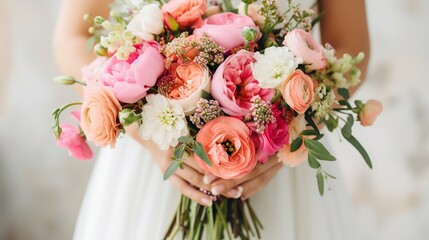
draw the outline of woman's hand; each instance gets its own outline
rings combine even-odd
[[[210,189],[210,185],[204,183],[203,180],[204,176],[203,171],[194,161],[190,160],[184,160],[185,165],[183,169],[178,169],[169,179],[176,188],[184,195],[188,197],[199,204],[207,206],[211,206],[213,202],[213,197],[211,197],[207,194],[195,188],[206,190]],[[152,159],[160,169],[164,173],[168,167],[172,163],[171,158],[173,155],[173,149],[171,148],[165,151],[159,149],[155,142],[143,140],[139,134],[138,135],[137,126],[133,126],[127,127],[126,132],[142,145],[148,150],[149,150],[152,156]]]
[[[276,156],[272,156],[265,164],[258,164],[252,171],[242,178],[238,179],[232,179],[228,180],[222,179],[218,179],[212,175],[205,176],[204,181],[206,183],[211,183],[211,192],[215,195],[221,194],[229,198],[237,198],[241,197],[242,200],[248,199],[264,187],[275,175],[283,166],[282,162],[278,162],[278,158]]]

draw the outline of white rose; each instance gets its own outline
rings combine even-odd
[[[256,61],[252,66],[252,72],[254,77],[259,83],[262,88],[275,88],[279,87],[287,77],[295,71],[298,65],[302,63],[302,59],[295,57],[293,53],[286,47],[270,47],[265,50],[264,54],[257,52],[253,55]]]
[[[127,29],[131,31],[133,35],[137,36],[147,41],[154,40],[154,36],[163,33],[164,31],[163,15],[159,5],[154,3],[155,4],[150,4],[143,6],[139,12],[138,12],[128,24]]]
[[[167,150],[169,146],[175,147],[178,143],[177,139],[182,136],[188,136],[189,132],[185,115],[182,108],[176,103],[171,101],[159,94],[151,94],[146,97],[147,103],[143,107],[142,120],[143,122],[140,128],[140,133],[143,139],[147,140],[151,140],[156,143],[161,150]]]

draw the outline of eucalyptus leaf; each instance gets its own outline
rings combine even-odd
[[[306,136],[316,136],[319,134],[314,130],[303,130],[301,133],[301,135]]]
[[[191,143],[195,140],[191,137],[183,136],[178,138],[178,142],[183,143]]]
[[[202,98],[206,99],[207,100],[212,100],[213,98],[211,95],[211,94],[204,90],[202,90],[201,97]]]
[[[308,161],[311,168],[317,169],[322,166],[320,164],[311,152],[309,152],[308,155]]]
[[[340,96],[343,97],[344,100],[348,100],[350,98],[350,94],[348,89],[344,88],[339,88],[337,91]]]
[[[321,196],[325,195],[324,194],[324,182],[323,173],[322,175],[320,168],[317,172],[316,178],[317,178],[318,189]]]
[[[319,142],[315,140],[309,139],[305,139],[304,142],[305,145],[314,156],[318,159],[323,160],[332,161],[336,160],[336,158],[330,154],[328,150]]]
[[[183,143],[180,147],[176,147],[173,152],[174,157],[178,160],[182,159],[184,154],[186,145],[184,144]]]
[[[303,142],[303,139],[300,137],[297,138],[292,142],[290,147],[290,151],[293,152],[297,151],[301,146]]]
[[[163,176],[163,180],[165,181],[166,180],[178,170],[179,166],[179,162],[177,161],[173,161],[169,166],[165,172]]]
[[[202,144],[198,142],[195,142],[194,147],[193,149],[195,154],[201,159],[210,167],[212,166],[212,165],[208,156]]]
[[[344,138],[349,142],[357,149],[364,159],[367,165],[372,169],[372,163],[370,158],[368,154],[361,144],[359,142],[355,137],[351,135],[349,136],[344,135],[343,131],[342,131]]]
[[[328,120],[325,120],[325,123],[329,131],[331,132],[338,127],[338,118],[333,118],[335,117],[331,114],[329,114],[329,116]]]
[[[349,114],[348,113],[347,121],[346,123],[341,130],[342,134],[346,137],[346,136],[348,137],[352,136],[352,127],[354,123],[353,115]]]

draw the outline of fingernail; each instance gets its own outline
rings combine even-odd
[[[204,176],[203,181],[205,184],[209,184],[214,181],[217,177],[215,175],[212,174]]]
[[[225,188],[225,186],[223,185],[218,185],[211,188],[211,190],[212,194],[215,195],[219,195],[219,193],[223,191]]]
[[[214,202],[210,199],[206,198],[201,198],[201,203],[206,206],[211,207],[213,203]]]

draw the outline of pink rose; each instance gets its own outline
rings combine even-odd
[[[115,98],[114,94],[109,88],[105,87],[98,83],[90,84],[84,89],[83,103],[81,109],[81,126],[88,140],[94,142],[97,146],[104,147],[108,145],[114,147],[117,138],[120,132],[118,126],[117,119],[121,106],[117,99]]]
[[[264,89],[260,87],[257,80],[252,75],[251,63],[256,62],[252,52],[242,50],[236,54],[229,56],[217,69],[213,76],[211,87],[211,92],[213,97],[218,100],[224,112],[232,116],[245,116],[249,111],[252,104],[251,101],[252,97],[259,95],[263,101],[270,101],[274,95],[274,91],[271,89]]]
[[[255,28],[258,32],[258,40],[261,35],[259,29],[251,18],[245,15],[240,15],[228,12],[222,13],[213,15],[204,20],[204,23],[202,27],[195,29],[193,34],[201,37],[204,33],[211,37],[217,44],[225,48],[227,51],[245,44],[245,41],[242,35],[243,28],[248,27]]]
[[[306,160],[308,159],[308,150],[303,143],[300,148],[294,152],[290,152],[290,145],[285,145],[283,149],[279,151],[277,155],[279,159],[279,161],[284,162],[282,163],[288,165],[291,167],[295,167],[301,164]]]
[[[287,46],[293,54],[302,59],[305,64],[310,64],[309,68],[313,70],[319,70],[325,68],[327,64],[326,60],[323,46],[317,41],[313,38],[311,34],[301,29],[295,29],[287,34],[284,40],[283,45]]]
[[[89,64],[85,66],[81,69],[82,76],[82,80],[88,84],[91,83],[98,81],[100,73],[107,61],[107,58],[103,57],[97,57],[96,59]]]
[[[143,44],[135,46],[137,50],[131,54],[127,60],[119,60],[115,55],[108,60],[100,75],[100,83],[112,89],[117,99],[122,102],[127,103],[134,103],[145,97],[149,89],[156,84],[157,79],[163,74],[165,68],[164,65],[164,59],[159,50],[159,45],[155,42],[143,42]]]
[[[272,105],[272,111],[274,116],[276,120],[274,123],[271,122],[267,124],[264,133],[260,134],[253,132],[252,137],[256,150],[257,148],[256,157],[257,161],[261,163],[265,163],[268,159],[268,157],[274,155],[278,151],[284,147],[284,145],[289,143],[289,128],[286,122],[285,118],[280,110],[277,105]]]
[[[172,0],[162,6],[162,10],[164,14],[164,21],[168,23],[169,21],[169,17],[172,17],[178,24],[182,29],[189,27],[195,28],[201,26],[203,22],[202,15],[204,15],[206,8],[206,0]]]
[[[93,152],[80,133],[79,129],[71,124],[64,123],[60,125],[62,131],[60,137],[57,141],[57,145],[60,147],[66,148],[72,156],[80,160],[84,160],[89,159],[93,157]]]
[[[300,70],[296,70],[295,72],[291,74],[288,78],[283,84],[282,89],[281,87],[282,94],[287,104],[293,109],[300,114],[303,114],[309,107],[313,101],[314,97],[313,82],[311,78]]]
[[[209,122],[203,126],[197,135],[196,141],[202,144],[211,162],[212,166],[210,167],[194,153],[194,159],[199,165],[199,166],[214,175],[223,179],[235,179],[240,178],[247,174],[256,166],[257,162],[255,158],[255,148],[253,143],[250,138],[251,131],[241,120],[231,117],[221,116]]]
[[[371,126],[374,122],[379,114],[382,112],[383,108],[382,104],[379,101],[371,99],[365,105],[361,110],[359,113],[359,119],[361,123],[362,126]]]

